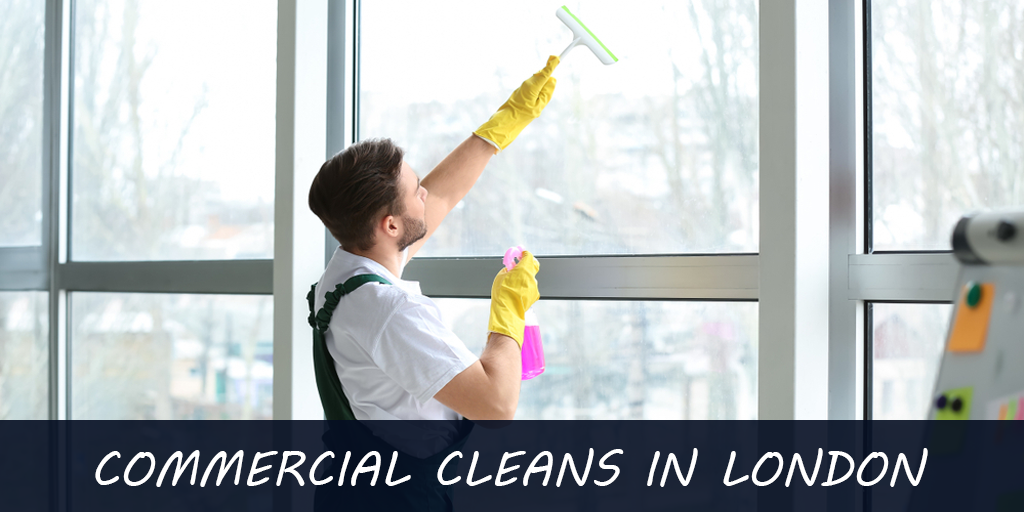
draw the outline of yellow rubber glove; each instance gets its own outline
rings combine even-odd
[[[525,326],[525,313],[539,298],[539,294],[536,275],[539,270],[539,263],[528,250],[523,252],[519,262],[510,272],[503,267],[496,276],[492,285],[490,315],[487,331],[505,335],[514,339],[522,349]]]
[[[551,98],[556,84],[556,79],[550,76],[561,60],[556,56],[550,56],[545,67],[526,80],[509,98],[488,121],[479,127],[474,133],[481,138],[495,146],[495,153],[506,148],[530,122],[538,117]]]

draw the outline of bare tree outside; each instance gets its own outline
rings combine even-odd
[[[82,0],[76,4],[73,75],[74,101],[71,168],[70,258],[107,261],[258,258],[272,256],[273,224],[273,159],[276,4],[269,1],[228,3]],[[269,419],[272,406],[272,341],[270,297],[258,296],[125,294],[76,292],[71,294],[71,417],[77,419]],[[223,10],[246,11],[234,18],[236,25],[224,24]]]
[[[945,304],[890,304],[882,303],[872,305],[873,329],[872,333],[874,362],[872,368],[873,385],[872,408],[872,419],[919,420],[927,417],[932,401],[932,394],[945,344],[948,320],[954,306]]]
[[[873,85],[873,111],[874,249],[879,250],[951,250],[950,238],[954,224],[965,213],[985,209],[1024,205],[1024,36],[1019,28],[1024,24],[1024,5],[1009,0],[977,2],[954,0],[938,2],[913,0],[905,2],[872,2]]]
[[[37,420],[48,418],[48,374],[49,352],[47,312],[47,292],[0,292],[0,420],[12,419]]]
[[[76,6],[74,68],[74,119],[71,164],[71,258],[78,260],[154,260],[272,258],[276,4],[272,2],[178,2],[85,0]]]
[[[104,252],[127,259],[161,259],[160,252],[167,251],[165,231],[190,221],[188,214],[203,185],[202,181],[178,176],[175,170],[182,142],[188,135],[191,124],[206,105],[200,90],[184,122],[170,133],[175,147],[167,155],[149,153],[140,109],[143,99],[143,82],[150,67],[159,54],[159,47],[137,43],[140,2],[128,0],[119,11],[112,2],[81,2],[76,10],[75,71],[75,124],[73,165],[74,243],[103,248]]]
[[[272,349],[271,298],[264,296],[137,294],[76,292],[72,297],[72,390],[70,395],[72,419],[271,419],[272,413],[273,354]]]
[[[44,137],[43,126],[44,53],[45,3],[28,0],[8,0],[0,4],[0,140],[4,144],[0,154],[0,247],[25,246],[40,246],[42,242],[42,189]],[[46,419],[48,414],[48,387],[47,293],[30,292],[0,292],[0,419]]]
[[[43,117],[44,3],[31,0],[9,0],[0,5],[0,85],[0,139],[4,146],[0,154],[0,246],[23,246],[40,245],[42,240],[42,191]]]

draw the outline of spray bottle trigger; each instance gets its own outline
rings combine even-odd
[[[519,262],[521,259],[523,250],[522,246],[516,246],[508,248],[503,258],[503,263],[507,271],[511,271]]]

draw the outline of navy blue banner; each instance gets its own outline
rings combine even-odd
[[[3,450],[0,459],[0,502],[4,510],[484,510],[534,511],[551,510],[833,510],[837,511],[938,510],[1024,511],[1024,422],[915,422],[569,421],[492,423],[448,422],[85,422],[14,422],[0,422]]]

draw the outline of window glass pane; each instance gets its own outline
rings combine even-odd
[[[557,87],[545,112],[509,148],[493,159],[472,192],[455,209],[420,254],[435,256],[500,254],[515,242],[543,254],[730,252],[757,252],[758,103],[757,82],[758,49],[757,0],[663,1],[624,4],[612,0],[565,3],[620,60],[606,67],[584,46],[571,50],[555,72]],[[558,55],[572,40],[572,32],[554,15],[557,4],[532,0],[509,2],[456,1],[439,10],[432,2],[366,1],[361,6],[361,35],[359,137],[390,137],[406,149],[406,159],[421,177],[493,114],[519,84],[543,66],[548,55]]]
[[[941,304],[903,304],[875,303],[872,307],[873,329],[873,353],[872,370],[873,380],[872,415],[874,419],[920,420],[926,418],[946,336],[952,306]]]
[[[534,307],[542,335],[546,372],[522,383],[517,419],[757,419],[757,304],[716,302],[539,301]],[[478,356],[485,346],[489,304],[488,300],[438,299],[446,323]]]
[[[45,2],[33,0],[9,0],[3,3],[3,10],[0,16],[0,121],[0,140],[4,143],[0,153],[0,246],[41,245],[42,196],[43,101],[44,29]]]
[[[1024,4],[1016,0],[993,0],[980,2],[912,0],[900,2],[872,1],[872,70],[874,249],[879,250],[949,249],[953,227],[961,215],[977,209],[1016,206],[1024,202],[1024,61]]]
[[[262,1],[170,2],[155,0],[82,0],[76,3],[74,54],[74,130],[72,162],[72,257],[77,260],[148,260],[272,258],[275,137],[276,36],[276,1]]]
[[[272,419],[273,348],[272,339],[272,297],[265,296],[188,295],[97,293],[72,293],[71,384],[71,419]]]
[[[49,378],[47,300],[48,294],[44,292],[0,292],[0,420],[11,419],[29,419],[33,420],[48,419],[48,384]]]

